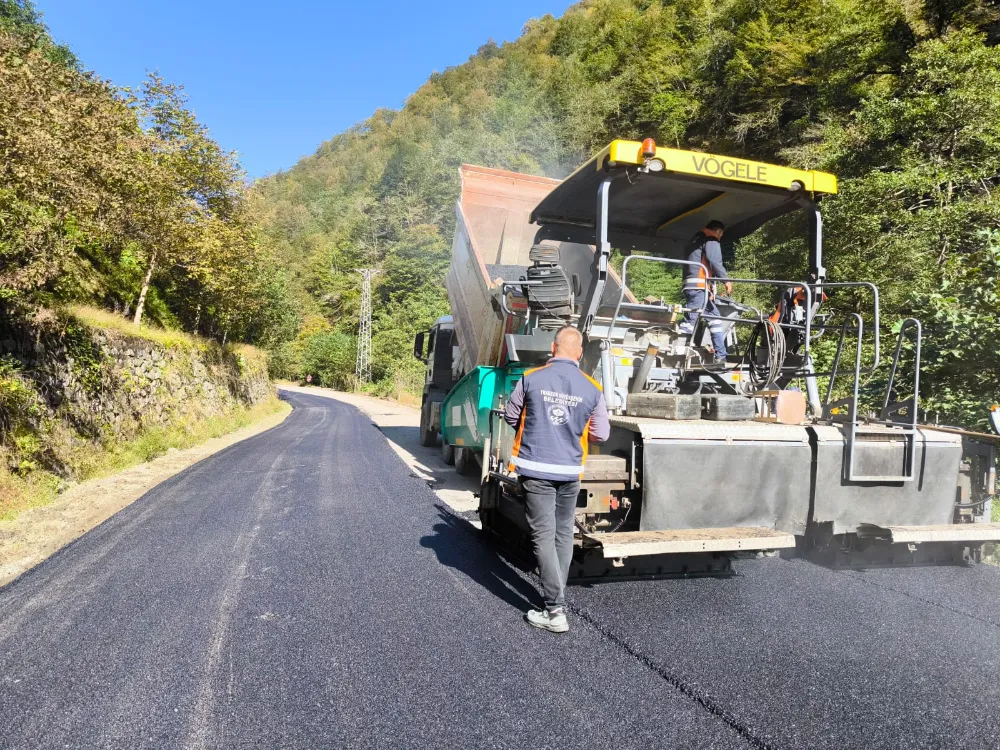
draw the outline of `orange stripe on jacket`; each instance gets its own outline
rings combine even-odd
[[[583,452],[582,464],[585,464],[589,453],[589,431],[592,419],[588,419],[583,433],[581,437],[581,444]],[[603,388],[601,384],[593,378],[580,370],[582,374],[600,391],[603,397]],[[583,478],[582,472],[579,478]]]
[[[581,437],[582,456],[581,465],[585,466],[589,451],[589,431],[592,419],[588,419]],[[585,474],[581,473],[580,478],[581,480]]]
[[[521,440],[524,429],[526,411],[522,409],[517,430],[515,434],[514,442],[512,448],[512,459],[518,456],[521,444]],[[516,470],[515,464],[511,461],[508,465],[508,470],[512,472]]]

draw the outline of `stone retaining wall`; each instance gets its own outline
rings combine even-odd
[[[67,313],[48,313],[27,321],[0,321],[0,355],[17,368],[17,376],[32,385],[38,396],[37,422],[64,422],[85,439],[128,437],[145,427],[163,425],[187,416],[206,416],[222,412],[238,404],[250,406],[267,398],[273,392],[264,355],[251,347],[224,348],[210,342],[190,340],[180,336],[161,342],[116,330],[91,327]]]

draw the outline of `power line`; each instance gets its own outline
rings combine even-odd
[[[362,294],[355,375],[359,386],[371,381],[371,328],[372,324],[371,293],[371,279],[378,271],[374,269],[355,269],[362,274]]]

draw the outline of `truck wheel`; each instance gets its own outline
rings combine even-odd
[[[447,464],[452,466],[455,462],[455,447],[447,442],[442,441],[442,460]]]
[[[420,433],[420,444],[425,447],[431,447],[436,444],[438,432],[436,427],[430,424],[431,416],[430,401],[426,401],[421,410],[421,415],[419,431]]]
[[[466,475],[471,473],[478,466],[473,453],[471,449],[462,447],[455,447],[454,452],[454,463],[457,474]]]

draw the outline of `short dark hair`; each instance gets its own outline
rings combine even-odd
[[[574,344],[578,345],[582,347],[584,340],[582,333],[573,325],[565,325],[558,329],[554,337],[554,342],[557,348],[567,344],[568,340],[572,340]]]
[[[706,226],[707,229],[712,230],[724,230],[725,228],[724,223],[718,220],[711,220]]]

